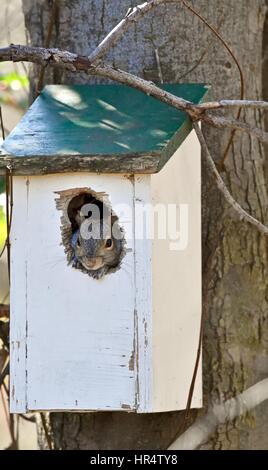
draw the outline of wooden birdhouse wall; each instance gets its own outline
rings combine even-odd
[[[200,150],[192,133],[158,175],[128,175],[81,173],[39,176],[14,176],[14,207],[11,239],[12,249],[11,282],[11,411],[16,413],[37,410],[124,410],[142,412],[165,411],[185,408],[196,355],[201,311]],[[62,212],[55,207],[59,192],[87,187],[98,193],[106,193],[113,208],[122,208],[117,214],[126,238],[126,252],[119,270],[97,280],[67,265],[61,234]],[[138,206],[145,206],[151,203],[189,204],[189,242],[185,250],[169,251],[170,240],[139,239],[141,229],[137,214]],[[199,372],[192,405],[198,407],[202,404],[201,376]]]
[[[96,280],[67,265],[61,238],[61,212],[56,209],[57,191],[88,186],[98,192],[107,192],[112,205],[127,204],[133,208],[133,184],[128,178],[119,175],[67,174],[61,175],[22,177],[14,177],[14,221],[11,238],[12,248],[12,272],[11,305],[15,313],[11,317],[12,402],[11,407],[12,411],[44,409],[129,409],[135,406],[135,380],[134,361],[132,360],[134,335],[134,264],[132,227],[130,219],[119,218],[125,233],[128,249],[120,271],[106,276],[101,280]],[[18,353],[20,362],[15,359]]]

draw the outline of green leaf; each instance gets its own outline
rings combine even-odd
[[[19,82],[21,86],[27,86],[29,85],[29,81],[27,76],[18,74],[15,72],[11,72],[7,74],[0,75],[0,80],[3,84],[12,88],[12,84],[13,85],[17,82]]]

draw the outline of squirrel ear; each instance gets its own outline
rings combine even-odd
[[[114,223],[118,221],[118,217],[117,216],[112,214],[111,219],[111,221],[112,227]]]
[[[75,220],[78,226],[79,227],[80,227],[82,223],[85,219],[86,217],[83,215],[81,215],[80,211],[78,211],[75,216]]]

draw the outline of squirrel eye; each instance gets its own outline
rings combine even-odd
[[[113,240],[110,238],[108,238],[105,243],[105,247],[107,248],[111,248],[113,245]]]
[[[81,247],[80,246],[80,241],[78,237],[77,242],[77,246]]]

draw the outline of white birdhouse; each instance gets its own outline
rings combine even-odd
[[[4,143],[0,159],[1,173],[10,164],[13,175],[13,214],[11,230],[11,253],[10,408],[13,413],[41,410],[85,411],[90,410],[123,410],[143,413],[185,409],[197,353],[201,311],[201,245],[200,148],[187,116],[179,111],[137,91],[118,85],[72,86],[51,85],[46,87]],[[196,103],[200,102],[207,91],[206,85],[165,85],[164,89]],[[192,403],[194,408],[202,406],[201,365],[198,371]],[[83,238],[82,227],[90,232],[97,219],[93,206],[98,210],[100,233],[97,239],[91,236]],[[110,214],[112,233],[104,236],[105,213]]]

